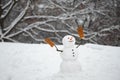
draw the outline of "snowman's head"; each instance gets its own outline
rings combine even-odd
[[[70,35],[66,35],[62,40],[62,42],[65,47],[69,47],[74,46],[75,42],[75,38],[74,37]]]

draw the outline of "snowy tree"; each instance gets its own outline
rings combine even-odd
[[[7,21],[6,18],[10,16],[10,13],[14,10],[12,10],[16,5],[18,2],[18,0],[9,0],[11,1],[6,2],[8,1],[2,3],[1,1],[0,12],[1,12],[0,15],[0,40],[3,41],[7,40],[15,42],[17,41],[13,39],[10,37],[10,36],[21,33],[19,32],[15,32],[11,34],[12,29],[14,29],[15,28],[17,23],[21,21],[21,20],[24,16],[26,13],[27,9],[28,9],[30,4],[30,0],[28,0],[26,6],[19,14],[20,15],[15,16],[17,17],[13,19],[15,20],[10,19],[12,20],[9,19],[10,23],[11,21],[10,25],[6,26],[8,27],[3,26],[8,23],[9,24],[9,23],[5,21]],[[5,5],[2,4],[6,3],[5,4]]]
[[[77,40],[77,43],[84,43],[89,42],[101,44],[110,45],[120,45],[120,26],[119,21],[120,19],[117,18],[119,10],[117,10],[118,8],[118,4],[119,0],[71,0],[27,0],[27,2],[22,0],[17,0],[19,1],[14,0],[10,0],[7,4],[1,6],[2,11],[1,18],[1,41],[9,41],[18,42],[16,41],[22,42],[26,42],[30,43],[34,42],[35,43],[39,43],[44,41],[44,38],[48,37],[50,38],[57,43],[61,43],[62,37],[68,34],[75,36]],[[84,29],[85,36],[85,40],[80,40],[80,39],[77,33],[77,27],[81,25],[82,25]],[[19,14],[14,20],[8,21],[13,15],[13,14],[13,13],[10,13],[11,9],[14,13],[15,8],[19,8],[19,9],[18,9]],[[5,24],[7,23],[11,23],[10,25]],[[20,6],[23,5],[22,7],[17,7]],[[6,17],[5,18],[6,13],[7,15]],[[8,15],[9,14],[12,14],[12,15]],[[7,8],[4,7],[8,6],[7,7]]]

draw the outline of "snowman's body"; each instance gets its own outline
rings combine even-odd
[[[81,68],[80,63],[78,60],[78,56],[79,54],[77,50],[77,48],[76,50],[74,43],[75,45],[75,38],[72,36],[68,35],[64,37],[63,40],[63,47],[64,45],[63,51],[60,55],[63,61],[62,62],[60,67],[61,69],[60,68],[61,72],[67,73],[71,73],[80,72]]]
[[[77,59],[78,58],[78,54],[79,54],[76,48],[72,47],[68,47],[70,48],[64,48],[62,54],[61,52],[61,57],[63,60],[64,61],[73,61]]]

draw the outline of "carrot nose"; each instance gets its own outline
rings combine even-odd
[[[70,39],[71,41],[73,37],[71,37]]]

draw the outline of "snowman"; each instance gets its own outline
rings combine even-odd
[[[70,35],[66,35],[62,40],[63,46],[63,50],[59,50],[57,47],[54,43],[55,42],[53,42],[48,38],[45,39],[45,43],[46,41],[51,47],[55,46],[56,50],[62,53],[60,55],[62,59],[62,61],[60,65],[60,73],[68,73],[66,74],[71,73],[77,73],[81,72],[81,66],[79,61],[78,58],[79,53],[77,48],[80,46],[75,47],[75,38],[74,37]]]
[[[79,54],[77,48],[75,46],[75,38],[74,37],[70,35],[66,35],[62,40],[63,46],[63,50],[60,55],[62,59],[62,61],[60,67],[60,72],[65,73],[71,73],[80,72],[81,70],[81,66],[79,61],[78,60],[78,56]]]
[[[81,72],[81,67],[80,63],[78,59],[79,52],[78,51],[78,47],[80,46],[79,44],[76,48],[75,45],[75,38],[74,37],[70,35],[66,35],[62,40],[63,46],[63,50],[59,50],[55,44],[53,43],[55,42],[53,42],[48,38],[45,39],[45,43],[46,41],[51,47],[55,46],[56,50],[62,53],[60,55],[62,59],[62,61],[60,65],[60,73],[68,73],[66,74],[73,73],[77,73]],[[77,30],[79,35],[82,41],[83,38],[84,40],[84,35],[82,26],[80,26],[80,28],[79,26]]]

